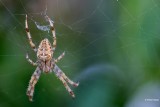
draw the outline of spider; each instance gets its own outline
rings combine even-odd
[[[32,42],[32,38],[28,27],[27,15],[26,14],[25,24],[25,28],[29,42],[29,43],[31,47],[37,54],[37,60],[38,61],[34,62],[29,58],[28,54],[26,54],[26,58],[28,62],[34,66],[37,66],[36,70],[34,72],[31,77],[27,91],[27,93],[26,93],[28,96],[30,101],[33,101],[34,88],[41,74],[41,72],[47,73],[51,72],[55,73],[55,74],[60,80],[63,84],[66,89],[72,97],[73,98],[75,98],[75,96],[73,92],[68,85],[67,82],[75,87],[77,87],[79,84],[79,82],[76,83],[69,79],[63,72],[56,64],[59,61],[64,57],[65,53],[64,51],[56,60],[55,58],[54,60],[53,55],[56,48],[56,39],[55,28],[54,28],[52,20],[47,16],[46,15],[47,21],[48,21],[50,25],[50,29],[52,33],[53,37],[53,46],[52,48],[51,44],[47,38],[43,39],[40,43],[37,50],[36,45]]]

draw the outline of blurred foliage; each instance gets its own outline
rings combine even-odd
[[[48,107],[52,106],[57,107],[133,107],[160,107],[160,101],[146,101],[146,99],[160,99],[160,53],[160,29],[160,4],[159,0],[88,0],[84,1],[76,0],[49,0],[45,1],[39,0],[31,1],[23,0],[0,0],[0,80],[0,107],[15,107],[19,106],[24,107]],[[47,6],[47,14],[55,23],[57,39],[57,47],[53,57],[57,58],[64,50],[66,55],[61,62],[57,64],[66,74],[69,77],[75,81],[79,81],[80,84],[78,88],[71,87],[76,95],[76,99],[73,100],[69,95],[60,81],[52,74],[42,74],[35,88],[34,98],[34,102],[29,102],[26,91],[30,78],[35,69],[32,65],[28,64],[25,58],[26,52],[36,62],[36,55],[30,48],[24,28],[25,13],[29,15],[29,27],[34,41],[37,46],[43,38],[48,38],[52,42],[52,38],[51,33],[38,30],[35,24],[36,21],[41,25],[48,25],[43,15],[44,14],[46,4]]]

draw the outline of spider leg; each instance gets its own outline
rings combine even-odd
[[[55,29],[53,25],[53,21],[47,16],[45,17],[48,19],[50,26],[51,31],[53,36],[53,41],[54,39],[53,44],[53,51],[55,51],[56,45],[56,38]]]
[[[61,72],[59,72],[60,70],[61,69],[58,68],[54,69],[56,75],[61,81],[65,87],[66,89],[72,97],[73,98],[75,98],[74,92],[71,90],[67,83],[64,79],[61,74]]]
[[[76,87],[80,84],[78,83],[80,82],[76,83],[69,79],[69,77],[67,77],[63,71],[55,64],[54,71],[55,73],[60,75],[64,78],[62,79],[66,79],[64,80],[66,81],[73,86]]]
[[[80,82],[76,83],[69,79],[61,69],[55,64],[54,71],[54,72],[60,76],[62,76],[63,79],[73,86],[76,87],[80,84],[78,83]]]
[[[77,83],[74,82],[68,78],[65,74],[65,73],[62,72],[62,77],[70,84],[75,87],[77,87],[79,84],[79,82]]]
[[[54,70],[55,72],[63,77],[64,80],[65,78],[65,82],[66,81],[73,86],[76,87],[79,85],[79,82],[77,83],[74,82],[66,76],[64,72],[55,64]]]
[[[28,27],[27,14],[26,14],[25,27],[26,32],[29,40],[30,45],[33,49],[36,53],[37,48],[36,50],[35,44],[32,42],[32,38]]]
[[[56,63],[54,67],[54,71],[57,77],[61,80],[67,90],[74,99],[75,96],[72,90],[69,88],[69,86],[67,85],[67,82],[70,83],[71,85],[73,85],[73,86],[78,86],[79,83],[75,83],[69,79],[62,71],[62,70],[57,66]],[[68,81],[66,82],[66,81]]]
[[[56,63],[62,59],[64,57],[65,53],[64,51],[58,58],[54,60],[55,62]]]
[[[37,63],[33,62],[29,57],[28,54],[26,54],[26,58],[28,62],[34,66],[37,66]]]
[[[29,84],[27,91],[27,95],[28,95],[30,101],[34,101],[32,99],[33,97],[35,84],[36,84],[40,76],[41,72],[39,68],[40,67],[37,67],[34,73],[33,73],[31,78]]]
[[[66,89],[72,97],[73,98],[75,98],[74,92],[71,90],[67,83],[63,78],[61,75],[60,77],[58,77],[62,82]]]

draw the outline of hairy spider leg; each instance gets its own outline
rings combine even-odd
[[[63,78],[62,76],[57,76],[62,82],[64,86],[69,93],[72,97],[73,98],[75,98],[75,94],[74,93],[70,88],[67,83]]]
[[[55,64],[54,68],[54,72],[56,75],[62,82],[67,90],[74,99],[75,96],[73,92],[69,87],[67,84],[68,81],[71,85],[76,86],[80,85],[78,84],[80,83],[75,83],[68,78],[56,64]],[[67,81],[67,82],[66,83],[66,81]]]
[[[27,35],[31,48],[33,48],[33,49],[36,53],[37,50],[34,43],[33,43],[32,39],[28,25],[27,17],[28,18],[26,13],[25,27],[25,28]]]
[[[62,72],[62,77],[70,84],[75,87],[77,87],[79,84],[79,82],[77,83],[74,82],[68,78],[65,74],[65,73]]]
[[[54,60],[55,62],[56,63],[62,59],[64,57],[65,53],[64,51],[58,58]]]
[[[50,26],[51,31],[53,36],[53,41],[54,39],[53,44],[53,53],[55,51],[56,47],[56,37],[55,28],[54,28],[52,20],[47,16],[45,17],[48,19]]]
[[[31,78],[29,84],[27,91],[27,95],[28,95],[30,101],[34,101],[32,100],[34,92],[34,88],[40,76],[41,72],[39,68],[40,67],[37,67],[34,73],[33,73]]]
[[[34,66],[37,66],[37,63],[32,61],[29,57],[27,53],[26,56],[26,58],[29,63]]]

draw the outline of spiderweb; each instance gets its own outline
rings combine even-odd
[[[64,50],[66,53],[65,57],[57,65],[71,78],[76,81],[82,81],[82,87],[77,91],[79,91],[94,81],[96,85],[96,80],[102,77],[102,81],[106,79],[103,75],[107,75],[108,80],[106,84],[111,84],[115,87],[124,88],[123,84],[126,79],[124,73],[128,76],[133,75],[142,75],[142,77],[137,77],[137,81],[143,79],[144,73],[148,68],[145,66],[152,61],[151,68],[156,68],[159,64],[159,59],[157,48],[158,48],[159,32],[160,14],[159,16],[160,5],[158,0],[134,1],[130,2],[126,0],[87,0],[83,1],[77,0],[50,0],[44,1],[40,0],[32,1],[25,1],[19,0],[15,1],[9,0],[0,0],[1,13],[0,18],[1,22],[0,27],[0,68],[0,93],[2,96],[1,101],[3,106],[8,106],[11,104],[20,105],[26,102],[25,93],[28,81],[35,68],[28,64],[25,58],[27,52],[32,60],[36,62],[36,55],[30,47],[25,31],[25,27],[24,23],[26,13],[28,17],[29,28],[32,36],[33,42],[38,46],[41,40],[45,38],[49,39],[52,44],[53,40],[52,35],[50,31],[49,24],[45,18],[45,15],[48,15],[54,23],[57,39],[57,47],[53,57],[57,58]],[[59,91],[61,96],[65,94],[63,86],[58,85],[57,80],[53,80],[53,75],[42,76],[40,80],[40,85],[36,86],[36,93],[35,98],[40,98],[42,102],[44,96],[49,96],[54,91],[58,92],[51,96],[48,105],[52,102],[52,97],[57,96]],[[73,103],[69,100],[65,101],[68,105],[75,106],[76,103],[81,107],[86,105],[80,102],[84,100],[79,100]],[[86,100],[89,106],[96,106],[96,104],[91,105],[92,100]],[[13,87],[17,80],[18,85],[12,89],[9,87]],[[59,105],[60,101],[57,100],[53,103]],[[97,83],[97,87],[103,87],[102,84]],[[88,77],[90,82],[83,83]],[[104,100],[101,106],[105,106]],[[113,80],[114,76],[116,76],[116,80]],[[80,96],[81,92],[79,92],[79,97],[84,98]],[[50,81],[56,81],[54,84]],[[102,75],[97,77],[94,75]],[[103,92],[99,94],[103,96]],[[9,100],[9,104],[5,99]],[[18,103],[19,99],[22,103]],[[92,88],[96,87],[93,84]],[[101,90],[100,88],[94,90]],[[44,84],[48,81],[47,85]],[[129,73],[126,71],[132,71]],[[149,73],[145,75],[151,75]],[[111,82],[111,80],[115,81]]]

